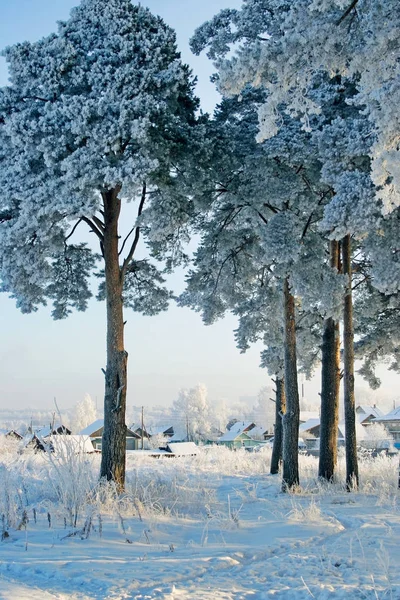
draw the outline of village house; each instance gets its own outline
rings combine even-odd
[[[223,445],[231,449],[235,449],[243,447],[253,447],[258,445],[256,441],[251,438],[247,433],[243,432],[238,433],[234,431],[227,431],[224,435],[220,437],[217,441],[218,445]]]
[[[388,432],[392,437],[394,441],[394,445],[396,448],[400,448],[400,407],[395,408],[387,414],[376,418],[374,422],[380,423],[384,425]]]
[[[368,426],[377,419],[378,419],[384,416],[384,414],[376,405],[368,406],[358,405],[355,410],[356,414],[357,421],[364,426]]]
[[[102,444],[102,438],[104,427],[104,419],[99,419],[89,425],[79,432],[80,435],[85,435],[89,436],[94,448],[97,450],[101,450]],[[126,450],[136,450],[140,447],[139,444],[141,439],[139,435],[127,428],[126,433]]]

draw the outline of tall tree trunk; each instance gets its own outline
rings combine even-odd
[[[286,412],[282,418],[283,424],[283,473],[282,490],[286,491],[298,485],[299,484],[298,451],[299,423],[300,411],[297,372],[296,341],[295,314],[295,301],[293,296],[290,291],[288,279],[286,276],[284,283],[284,297],[285,359],[284,372],[286,403]]]
[[[344,398],[345,420],[346,456],[346,482],[348,490],[357,488],[359,483],[356,437],[355,399],[354,390],[354,339],[353,316],[352,293],[351,241],[350,235],[346,235],[342,242],[343,268],[343,273],[348,276],[347,287],[344,300],[343,333],[344,363]]]
[[[104,213],[104,247],[107,329],[107,366],[105,375],[104,428],[102,444],[101,477],[114,481],[120,491],[124,488],[125,480],[126,438],[126,426],[125,421],[127,382],[127,354],[124,348],[123,302],[122,298],[123,280],[119,264],[118,245],[118,222],[121,206],[121,202],[118,197],[119,189],[117,188],[103,193]]]
[[[329,317],[324,323],[322,347],[321,400],[320,439],[319,476],[329,481],[333,480],[337,459],[337,447],[339,411],[340,365],[340,341],[339,322]],[[340,253],[338,241],[330,241],[330,266],[339,270]]]
[[[275,383],[276,384],[275,405],[275,422],[274,439],[271,459],[270,474],[277,474],[279,471],[279,465],[282,459],[282,441],[283,437],[282,416],[286,411],[286,401],[283,376],[282,378],[277,375]]]

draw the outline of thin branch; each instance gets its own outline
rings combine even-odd
[[[94,216],[92,218],[94,223],[96,224],[99,230],[103,233],[104,233],[105,224],[104,226],[104,224],[98,217]]]
[[[367,275],[352,287],[352,291],[353,291],[359,287],[362,284],[366,281],[369,280],[369,276]]]
[[[217,232],[217,236],[218,235],[235,220],[243,208],[244,207],[240,205],[232,208],[220,227]],[[236,210],[236,214],[234,214],[235,212]]]
[[[214,287],[212,294],[212,296],[214,296],[217,290],[219,283],[220,278],[224,267],[230,258],[233,262],[234,261],[236,257],[244,248],[245,244],[242,244],[240,247],[235,250],[231,250],[228,254],[223,261],[221,265],[215,282]]]
[[[121,270],[121,278],[124,279],[127,269],[133,257],[140,238],[140,227],[136,225],[135,230],[135,234],[133,242],[129,252],[122,265]],[[143,182],[142,193],[137,215],[138,219],[141,216],[146,197],[146,182]]]
[[[357,5],[358,1],[359,0],[352,0],[351,4],[350,5],[339,19],[337,20],[336,25],[337,26],[339,26],[346,18],[355,7]]]
[[[96,235],[99,239],[102,244],[103,242],[103,234],[96,226],[92,220],[85,216],[82,216],[81,219],[86,223],[87,223],[93,233],[97,234]]]
[[[57,98],[53,96],[53,98],[45,98],[37,96],[24,96],[22,99],[23,101],[28,100],[37,100],[37,101],[54,103]]]
[[[124,249],[126,243],[128,239],[135,229],[136,227],[136,225],[134,225],[125,238],[122,245],[120,250],[118,254],[121,255]]]
[[[121,153],[123,154],[131,141],[131,138],[128,138],[125,142],[121,144]]]
[[[307,232],[309,227],[319,221],[319,218],[315,221],[313,221],[313,219],[315,211],[312,211],[307,221],[302,233],[301,240],[303,240]],[[325,198],[331,190],[327,190],[327,191],[323,193],[320,199],[317,204],[317,207],[321,205]]]
[[[278,214],[280,212],[279,209],[266,202],[264,202],[264,205],[265,207],[270,209],[274,214]]]
[[[82,222],[83,218],[80,218],[75,224],[69,235],[65,238],[64,243],[66,245],[67,240],[72,237],[72,236],[81,222]]]
[[[258,215],[264,223],[264,224],[268,225],[268,221],[257,209],[256,211]]]

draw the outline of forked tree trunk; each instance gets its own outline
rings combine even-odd
[[[329,318],[324,321],[322,348],[321,397],[320,442],[319,471],[319,476],[329,481],[333,480],[337,459],[337,446],[339,415],[340,362],[340,341],[339,322]],[[330,266],[338,270],[340,257],[339,243],[333,240],[330,244]]]
[[[118,197],[118,188],[113,190],[103,193],[104,213],[104,250],[107,326],[107,364],[105,376],[104,419],[104,429],[102,443],[101,477],[114,481],[120,491],[125,486],[126,431],[125,417],[126,407],[127,377],[127,354],[124,348],[123,302],[122,298],[123,284],[118,252],[118,222],[121,206],[121,202]]]
[[[271,459],[270,474],[277,474],[279,471],[279,467],[282,460],[282,443],[283,437],[282,416],[286,411],[286,401],[283,377],[277,376],[275,382],[276,386],[275,403],[275,422],[274,439]]]
[[[285,358],[284,373],[286,404],[286,412],[282,418],[283,424],[283,472],[282,491],[288,491],[299,484],[298,454],[299,423],[300,411],[297,372],[296,341],[295,314],[295,301],[293,296],[290,291],[288,279],[287,277],[284,282],[284,298]]]
[[[352,293],[351,241],[350,235],[346,235],[342,242],[343,271],[348,277],[347,287],[344,300],[343,333],[344,363],[344,399],[345,421],[346,465],[346,484],[349,491],[358,487],[359,482],[356,437],[355,399],[354,388],[354,337],[353,316]]]

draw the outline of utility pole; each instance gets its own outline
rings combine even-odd
[[[141,412],[141,449],[144,450],[144,408],[142,405]]]
[[[186,425],[187,441],[191,441],[189,439],[189,419],[187,414],[186,417]]]

